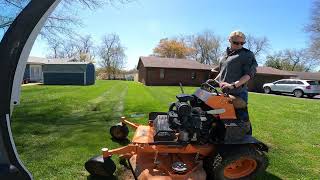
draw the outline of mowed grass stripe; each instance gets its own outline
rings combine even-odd
[[[122,102],[126,94],[127,85],[121,81],[105,82],[99,81],[96,86],[89,86],[94,95],[90,94],[83,86],[77,86],[64,87],[67,89],[71,87],[72,91],[68,90],[69,96],[62,93],[55,94],[55,99],[59,99],[62,103],[52,103],[48,102],[47,106],[52,107],[58,106],[60,108],[52,112],[41,112],[44,114],[29,114],[27,118],[15,113],[14,121],[20,123],[13,123],[14,134],[19,133],[24,135],[15,137],[17,147],[20,154],[27,167],[32,171],[35,179],[79,179],[80,176],[84,180],[88,174],[84,169],[83,164],[90,157],[96,154],[101,154],[100,149],[109,144],[111,149],[120,146],[111,142],[111,138],[108,132],[110,126],[118,121],[119,115],[122,114]],[[104,100],[96,104],[101,108],[94,111],[88,107],[88,103],[102,96]],[[75,109],[80,110],[77,114],[71,112]],[[78,106],[71,106],[67,103],[74,103]],[[32,109],[32,107],[27,107],[27,109]],[[54,91],[58,89],[53,87]],[[48,96],[51,102],[52,99]],[[18,112],[20,107],[17,107]],[[46,102],[42,100],[43,104]]]
[[[276,175],[285,179],[303,179],[307,177],[307,179],[320,179],[320,147],[316,147],[315,145],[320,143],[320,133],[319,129],[320,125],[320,108],[319,101],[315,100],[313,101],[306,99],[300,99],[282,96],[272,96],[260,94],[250,93],[249,108],[253,128],[254,136],[267,143],[271,148],[269,155],[271,163],[268,170],[272,172]]]
[[[125,113],[126,116],[130,117],[130,115],[134,114],[141,115],[145,115],[138,118],[130,118],[134,120],[141,119],[137,121],[145,124],[147,119],[149,112],[157,111],[158,112],[164,112],[168,111],[169,106],[171,102],[177,102],[176,95],[181,93],[180,88],[175,86],[144,86],[143,84],[135,82],[129,82],[130,84],[128,91],[128,94],[126,98]],[[196,87],[184,87],[185,93],[193,93]]]

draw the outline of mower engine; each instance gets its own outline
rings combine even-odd
[[[211,136],[212,128],[212,124],[214,120],[213,116],[208,114],[199,107],[194,107],[190,105],[190,102],[197,98],[191,95],[181,94],[177,96],[178,101],[170,105],[168,113],[165,115],[158,115],[153,122],[153,126],[155,130],[154,137],[155,142],[167,141],[177,141],[181,143],[186,143],[203,144],[207,143]]]

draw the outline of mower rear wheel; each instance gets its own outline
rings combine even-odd
[[[265,171],[268,165],[268,160],[264,153],[259,151],[252,147],[242,147],[240,148],[234,148],[238,150],[235,150],[227,152],[223,152],[217,155],[210,163],[211,167],[206,169],[209,176],[209,179],[226,180],[239,179],[244,180],[255,179],[258,174]],[[208,170],[211,171],[212,172],[208,172]]]
[[[116,169],[116,165],[115,164],[112,160],[111,158],[103,158],[103,157],[101,154],[100,156],[96,156],[88,160],[85,164],[85,168],[91,175],[96,176],[106,176],[104,177],[112,176]]]
[[[110,128],[110,133],[113,138],[117,140],[123,140],[127,139],[128,133],[129,135],[129,130],[127,126],[125,124],[119,123],[115,125]]]

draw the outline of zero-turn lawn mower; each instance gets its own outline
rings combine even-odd
[[[109,176],[115,172],[115,166],[110,157],[117,154],[123,159],[127,159],[136,179],[194,179],[198,180],[207,179],[250,179],[266,169],[268,161],[264,153],[268,151],[268,147],[248,134],[244,127],[243,123],[235,114],[242,103],[237,103],[237,99],[219,92],[207,82],[192,95],[181,94],[177,96],[178,101],[171,105],[168,112],[153,112],[149,114],[148,125],[140,125],[130,122],[125,118],[121,118],[121,125],[111,126],[110,133],[116,139],[125,139],[128,134],[128,126],[132,126],[136,130],[130,145],[111,150],[103,148],[103,155],[91,159],[85,163],[85,167],[92,175]],[[19,104],[20,90],[25,67],[33,44],[38,34],[49,16],[61,0],[31,0],[14,20],[2,38],[0,44],[0,132],[0,152],[1,156],[0,179],[32,179],[32,175],[24,166],[20,160],[13,140],[10,123],[14,105]]]
[[[131,126],[135,131],[131,143],[123,147],[115,149],[102,148],[102,156],[93,157],[85,163],[85,168],[91,175],[108,176],[112,175],[117,167],[111,159],[111,155],[119,155],[120,160],[127,160],[135,179],[142,180],[195,180],[218,179],[254,179],[259,173],[264,172],[268,165],[268,160],[265,154],[268,150],[267,146],[253,137],[248,133],[241,120],[237,116],[237,109],[241,108],[245,108],[246,104],[240,99],[219,91],[207,81],[192,95],[184,94],[181,86],[182,93],[176,96],[178,101],[170,105],[168,112],[149,112],[148,125],[141,125],[128,121],[125,117],[121,117],[120,123],[110,128],[110,132],[113,138],[119,140],[126,139],[129,131],[127,126]]]

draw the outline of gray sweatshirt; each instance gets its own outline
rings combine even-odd
[[[245,75],[249,75],[251,80],[253,78],[256,72],[256,69],[258,65],[255,58],[254,54],[249,50],[245,48],[240,49],[235,51],[231,51],[228,47],[224,55],[220,58],[219,65],[219,74],[218,74],[216,79],[221,82],[233,83],[236,81],[240,80],[241,77]],[[247,89],[247,83],[235,89],[230,90],[229,94],[238,94],[242,92]]]

